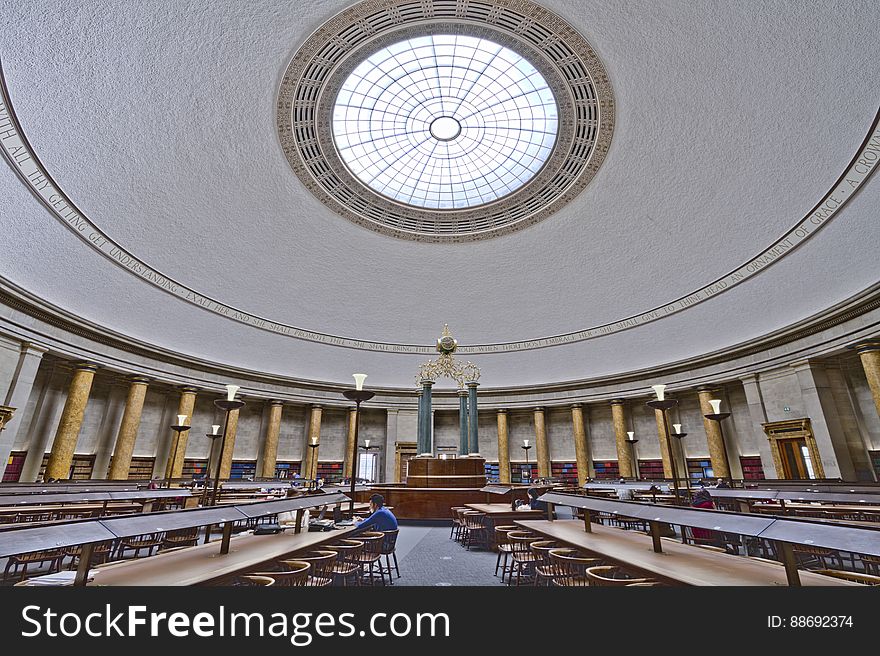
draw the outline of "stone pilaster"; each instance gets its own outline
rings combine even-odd
[[[274,478],[276,469],[278,448],[283,408],[283,402],[278,400],[270,400],[268,403],[268,420],[263,445],[260,476],[264,478]]]
[[[121,422],[117,434],[112,459],[107,478],[114,480],[128,480],[132,456],[139,427],[149,380],[140,376],[131,379]]]
[[[509,484],[511,481],[509,448],[508,413],[506,409],[497,409],[498,456],[499,464],[499,482]]]
[[[81,363],[76,366],[69,388],[67,397],[53,443],[44,478],[69,479],[73,457],[81,428],[94,376],[97,366],[89,363]]]
[[[43,356],[48,351],[45,347],[23,342],[16,372],[5,397],[2,401],[2,405],[7,408],[18,409],[18,414],[12,414],[6,419],[4,427],[0,432],[0,480],[8,463],[10,452],[15,444],[19,429],[23,422],[26,405],[33,389],[35,379]]]

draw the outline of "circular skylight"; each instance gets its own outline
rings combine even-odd
[[[555,98],[541,73],[527,60],[511,50],[486,39],[460,35],[431,35],[404,40],[379,50],[356,67],[341,86],[334,105],[333,132],[336,148],[347,167],[360,181],[378,193],[405,204],[428,209],[460,209],[490,203],[519,189],[538,173],[552,151],[557,136],[558,114]]]

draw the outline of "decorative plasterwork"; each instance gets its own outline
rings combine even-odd
[[[260,317],[207,296],[165,275],[122,247],[86,216],[62,190],[39,160],[15,116],[0,65],[0,150],[11,167],[48,211],[82,240],[107,258],[149,284],[218,316],[284,336],[341,347],[383,352],[414,354],[430,354],[432,348],[415,344],[387,343],[356,339],[316,332]],[[843,173],[812,209],[787,232],[760,253],[732,271],[689,294],[644,312],[612,322],[569,333],[507,343],[477,344],[460,348],[463,353],[480,354],[530,350],[566,344],[601,337],[647,324],[713,298],[758,274],[808,240],[833,219],[874,173],[880,160],[880,130],[877,114],[865,139]],[[732,207],[730,221],[735,219],[737,209]]]
[[[612,89],[604,68],[590,44],[564,18],[528,0],[512,2],[457,0],[441,3],[406,0],[366,0],[347,9],[325,23],[297,51],[281,80],[276,109],[276,124],[284,153],[301,182],[325,205],[357,224],[387,235],[416,241],[455,242],[484,239],[524,228],[547,217],[580,194],[598,170],[610,146],[615,120]],[[436,210],[405,205],[374,192],[355,177],[343,163],[333,141],[332,115],[337,94],[350,73],[370,55],[392,44],[427,34],[465,35],[490,40],[523,56],[543,75],[556,100],[559,117],[556,145],[540,172],[520,188],[497,201],[472,208]]]

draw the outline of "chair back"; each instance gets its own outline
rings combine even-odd
[[[378,560],[382,553],[382,548],[385,538],[385,534],[381,532],[369,531],[357,534],[357,539],[363,542],[364,546],[363,551],[363,558],[369,560]]]
[[[397,539],[399,534],[399,529],[389,531],[385,531],[380,553],[384,555],[389,555],[394,553]]]
[[[559,548],[556,542],[552,540],[538,540],[530,543],[530,548],[536,559],[536,562],[541,565],[549,564],[549,552],[554,549]]]
[[[813,573],[819,574],[864,585],[875,586],[880,586],[880,576],[865,574],[858,572],[853,572],[837,570],[831,570],[825,569],[823,570],[813,570]]]
[[[565,548],[549,549],[547,553],[551,566],[551,574],[553,583],[558,586],[567,587],[584,587],[590,584],[586,570],[599,564],[599,559],[587,556],[575,549]]]
[[[507,535],[511,545],[511,549],[515,559],[522,560],[533,560],[534,558],[531,552],[530,545],[534,542],[541,540],[541,538],[529,532],[521,531],[510,531]]]
[[[586,574],[589,579],[591,586],[620,587],[629,585],[635,583],[644,583],[649,582],[649,579],[639,578],[617,566],[596,566],[587,568]]]
[[[262,587],[273,586],[275,583],[275,579],[269,576],[257,575],[242,575],[234,581],[233,585],[244,586],[255,586]]]
[[[309,580],[312,569],[312,563],[300,560],[293,560],[291,561],[285,561],[285,566],[288,571],[284,572],[280,578],[282,585],[289,587],[303,587],[307,585]]]
[[[327,550],[314,550],[301,555],[297,553],[296,560],[287,560],[283,561],[284,567],[298,567],[304,562],[310,564],[312,569],[309,573],[308,581],[307,585],[319,587],[329,585],[332,581],[333,569],[338,556],[337,551]]]
[[[465,525],[468,530],[481,531],[484,527],[485,514],[477,511],[468,511],[463,514]]]
[[[343,539],[329,546],[329,549],[338,552],[338,562],[356,562],[364,548],[364,541],[353,539]]]

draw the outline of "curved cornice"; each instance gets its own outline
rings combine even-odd
[[[24,135],[12,109],[0,61],[0,149],[9,165],[50,213],[100,254],[144,281],[180,299],[224,318],[280,335],[339,347],[400,354],[430,354],[431,346],[358,340],[306,330],[254,315],[206,296],[166,276],[124,249],[84,215],[53,180]],[[859,190],[878,167],[873,165],[880,155],[880,114],[878,112],[865,139],[848,166],[830,189],[806,216],[768,248],[731,272],[691,293],[646,312],[584,330],[530,340],[503,343],[479,344],[458,348],[462,354],[483,354],[533,350],[598,338],[654,322],[715,297],[767,269],[809,239],[837,216],[840,210]]]
[[[670,382],[669,393],[708,384],[719,384],[752,373],[780,367],[875,337],[880,326],[880,289],[879,284],[820,313],[772,333],[716,352],[650,369],[635,370],[621,374],[520,387],[489,387],[481,390],[480,397],[490,404],[494,402],[513,408],[534,406],[539,394],[544,405],[567,404],[644,396],[646,380],[661,380]],[[327,405],[342,405],[339,395],[343,385],[263,373],[191,357],[149,344],[85,321],[35,296],[0,277],[0,303],[28,317],[28,322],[0,319],[0,326],[7,325],[16,337],[27,341],[60,342],[32,320],[86,340],[93,348],[87,349],[70,341],[57,344],[53,351],[68,358],[93,360],[106,369],[147,376],[157,381],[173,385],[194,385],[205,390],[223,391],[222,383],[232,378],[243,385],[242,394],[261,398],[314,403],[319,399]],[[411,406],[416,396],[413,388],[375,388],[378,403],[387,406]],[[154,365],[147,369],[141,364],[108,354],[107,349],[95,349],[99,345],[144,359]],[[457,390],[434,390],[434,398],[457,405]],[[831,333],[822,341],[785,348],[826,331]],[[859,325],[845,326],[859,317],[866,317]],[[527,395],[531,400],[516,400],[519,395]]]

